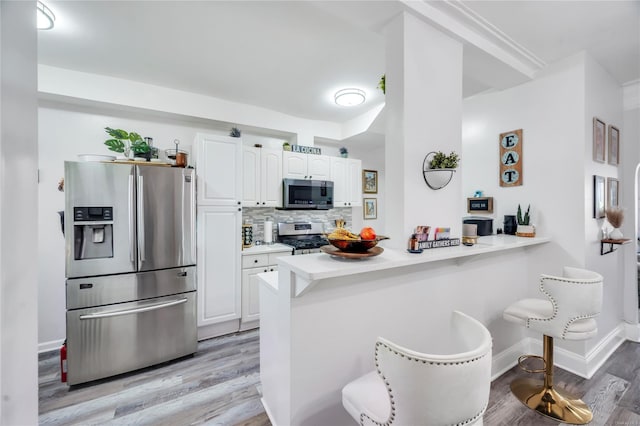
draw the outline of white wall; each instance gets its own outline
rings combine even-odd
[[[513,276],[514,281],[528,280],[529,295],[539,297],[538,278],[539,273],[560,274],[563,265],[583,267],[597,271],[605,277],[605,301],[603,311],[599,319],[599,336],[584,343],[557,343],[583,355],[589,352],[622,322],[622,293],[617,255],[600,256],[598,231],[601,225],[592,217],[592,174],[615,176],[613,166],[595,164],[591,159],[591,120],[594,115],[601,117],[607,122],[622,125],[620,89],[587,54],[580,54],[552,65],[533,81],[508,90],[474,97],[463,101],[463,145],[461,167],[464,197],[471,196],[475,190],[483,190],[486,196],[494,196],[494,227],[502,227],[503,215],[516,213],[517,205],[531,205],[532,219],[539,235],[550,236],[553,241],[530,258],[529,275]],[[523,187],[499,188],[498,138],[500,133],[523,128]]]
[[[583,266],[583,211],[585,207],[582,189],[584,169],[582,158],[583,143],[584,73],[580,58],[572,58],[556,65],[544,75],[533,81],[504,91],[468,98],[463,103],[462,157],[460,171],[462,179],[463,197],[471,197],[476,190],[482,190],[485,196],[494,197],[494,214],[488,216],[494,218],[494,231],[503,227],[504,215],[515,215],[519,204],[525,208],[531,204],[531,218],[539,235],[550,236],[553,241],[548,251],[551,262],[543,270],[548,273],[560,273],[560,265]],[[499,187],[499,133],[523,128],[523,185],[518,187]],[[517,278],[530,280],[533,295],[537,294],[536,277],[543,269],[533,269],[533,276]],[[466,202],[462,215],[467,215]]]
[[[37,320],[37,212],[37,124],[36,83],[37,40],[35,25],[35,1],[1,1],[0,6],[0,216],[0,315],[0,425],[37,425],[38,415]]]
[[[624,111],[623,126],[621,130],[621,191],[621,199],[625,207],[625,220],[622,231],[626,238],[637,239],[640,235],[640,172],[639,168],[640,164],[640,81],[636,81],[631,84],[625,86],[623,91],[624,103]],[[635,340],[640,342],[640,330],[638,326],[639,313],[638,300],[638,268],[626,267],[624,278],[624,317],[626,322],[635,324]],[[637,241],[623,248],[624,262],[628,265],[632,265],[638,261],[636,252],[640,252],[640,246]]]
[[[360,194],[361,198],[372,198],[377,199],[377,218],[365,220],[363,216],[363,207],[357,207],[353,208],[353,228],[359,230],[365,226],[373,228],[379,235],[387,235],[386,225],[387,213],[385,192],[386,188],[385,159],[385,151],[384,144],[378,144],[368,147],[364,141],[350,149],[350,157],[361,159],[362,163],[362,170],[377,170],[378,182],[378,190],[377,194],[365,193]]]
[[[585,160],[584,192],[585,202],[588,207],[592,206],[591,202],[593,195],[593,175],[616,178],[620,179],[622,167],[593,161],[592,141],[593,117],[598,117],[608,125],[614,125],[620,129],[623,127],[623,106],[622,89],[612,76],[606,72],[602,66],[597,63],[589,56],[585,55],[586,96],[585,101],[585,146],[583,151]],[[606,219],[594,219],[591,209],[585,210],[584,253],[586,266],[601,273],[605,278],[606,291],[604,295],[603,306],[603,314],[598,318],[599,336],[623,322],[624,291],[623,274],[625,266],[623,254],[626,247],[613,253],[602,256],[600,250],[601,229]],[[620,181],[621,191],[625,183]],[[625,205],[620,193],[619,200]]]
[[[423,159],[431,151],[460,152],[461,143],[462,65],[462,44],[406,12],[398,15],[385,27],[386,49],[386,104],[385,108],[386,126],[385,160],[386,180],[386,219],[385,228],[391,238],[387,245],[394,248],[406,248],[407,241],[417,225],[428,225],[432,227],[450,227],[452,235],[460,235],[462,225],[457,213],[460,208],[460,180],[454,178],[446,188],[434,191],[425,184],[422,173]]]

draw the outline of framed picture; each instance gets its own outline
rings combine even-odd
[[[373,170],[369,170],[363,169],[362,174],[363,172],[363,192],[366,193],[374,193],[374,194],[378,192],[378,186],[377,171]]]
[[[601,176],[594,175],[594,210],[593,217],[597,219],[605,217],[605,178]]]
[[[377,199],[375,198],[364,198],[363,201],[363,213],[364,219],[376,219],[377,217]]]
[[[606,127],[604,122],[594,116],[593,121],[593,160],[599,162],[605,162],[605,144]]]
[[[614,178],[607,178],[607,203],[606,208],[609,209],[616,207],[617,209],[618,205],[619,183],[618,179]]]
[[[614,165],[619,165],[619,141],[620,135],[619,130],[616,126],[609,125],[608,130],[608,163]]]

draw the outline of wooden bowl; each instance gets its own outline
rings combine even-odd
[[[388,239],[388,237],[379,236],[375,239],[370,240],[366,240],[358,239],[360,240],[346,239],[337,239],[327,238],[330,243],[337,248],[342,251],[352,253],[363,253],[376,246],[380,240]]]

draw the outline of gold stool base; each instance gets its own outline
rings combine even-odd
[[[545,416],[565,423],[574,424],[585,424],[590,422],[593,416],[588,406],[581,400],[572,396],[561,390],[557,390],[554,388],[545,388],[544,381],[525,378],[515,379],[511,384],[511,389],[513,394],[524,404],[531,409]]]

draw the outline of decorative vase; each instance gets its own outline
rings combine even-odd
[[[344,158],[348,158],[348,153],[341,153],[341,157]]]
[[[518,225],[517,228],[516,232],[516,236],[527,237],[535,237],[535,226],[533,225]]]
[[[517,228],[516,216],[514,215],[505,215],[503,224],[504,226],[504,233],[510,235],[515,235]]]
[[[619,228],[614,228],[609,234],[608,238],[610,239],[617,240],[623,239],[623,235]]]

